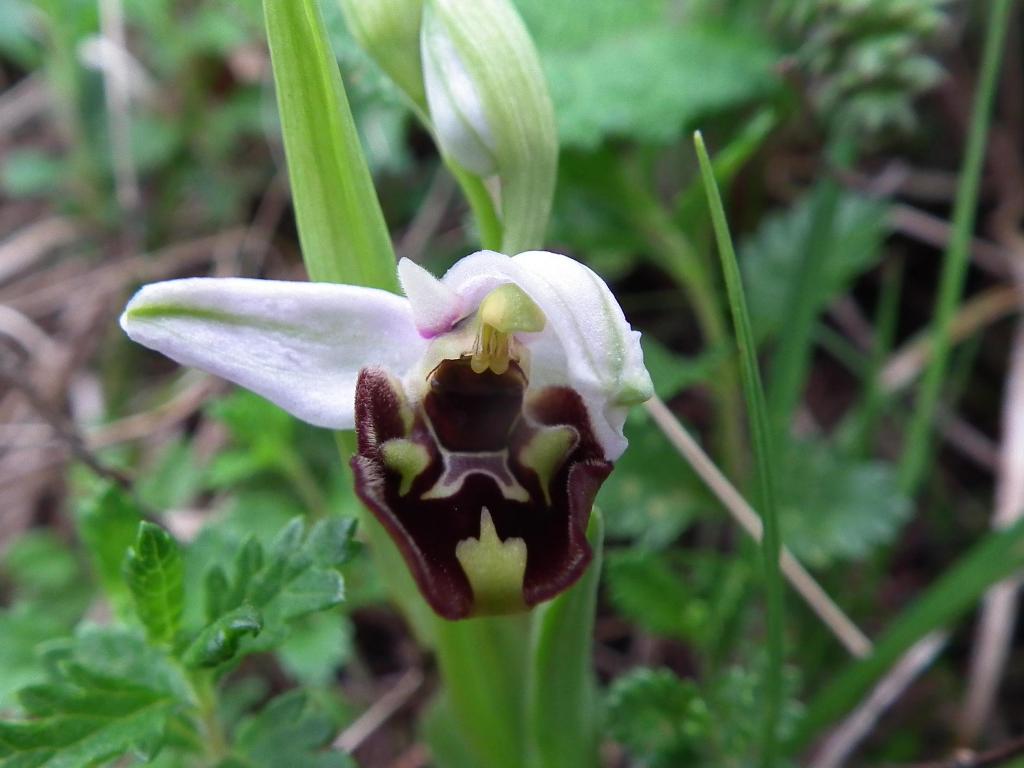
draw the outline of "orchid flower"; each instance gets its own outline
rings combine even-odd
[[[405,298],[377,289],[335,284],[204,278],[175,280],[144,286],[129,303],[120,321],[129,337],[183,364],[207,370],[260,394],[301,419],[323,428],[356,429],[359,449],[352,459],[357,494],[392,536],[429,605],[446,619],[523,610],[564,591],[584,572],[592,556],[585,534],[595,494],[626,446],[623,425],[628,407],[652,395],[639,343],[607,285],[591,270],[566,256],[530,251],[512,257],[484,250],[461,259],[439,280],[407,258],[397,266]]]

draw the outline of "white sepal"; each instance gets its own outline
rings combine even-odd
[[[360,368],[376,365],[400,373],[411,367],[424,351],[426,343],[416,330],[408,300],[385,291],[346,285],[242,279],[191,278],[146,285],[131,300],[121,318],[121,326],[132,339],[181,363],[213,373],[256,392],[303,420],[322,427],[347,430],[353,427],[354,387]]]

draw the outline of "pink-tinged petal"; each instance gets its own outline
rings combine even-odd
[[[604,448],[607,460],[615,460],[627,446],[621,430],[628,407],[648,399],[653,391],[649,375],[644,367],[638,332],[632,330],[613,294],[601,278],[581,263],[562,255],[539,251],[523,253],[511,258],[495,252],[483,251],[466,257],[451,268],[442,281],[461,296],[467,307],[475,307],[489,292],[502,283],[514,282],[527,293],[546,315],[547,325],[544,331],[524,340],[531,351],[531,387],[569,386],[580,394],[587,406],[595,433]]]
[[[426,344],[415,328],[408,300],[381,290],[337,284],[271,281],[235,278],[194,278],[157,283],[143,287],[129,303],[120,320],[124,331],[134,340],[164,354],[179,363],[208,371],[256,392],[301,419],[323,428],[350,429],[354,424],[354,392],[359,369],[374,365],[403,375],[423,353]]]
[[[406,258],[399,260],[398,269],[400,282],[411,306],[414,321],[421,335],[426,338],[432,338],[451,329],[454,324],[463,316],[463,303],[458,293],[416,263]]]

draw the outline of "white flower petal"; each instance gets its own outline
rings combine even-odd
[[[231,278],[220,279],[196,278],[163,282],[143,287],[132,299],[121,318],[121,325],[133,340],[158,351],[180,363],[206,370],[256,392],[303,420],[322,427],[344,429],[353,428],[354,388],[359,369],[366,366],[381,366],[401,376],[422,354],[426,345],[414,326],[408,300],[381,290],[344,285]]]
[[[404,292],[408,298],[412,309],[414,321],[421,335],[427,338],[431,338],[450,329],[463,315],[462,301],[456,292],[425,269],[409,259],[404,258],[399,261],[398,268],[399,278]]]
[[[531,350],[531,386],[568,385],[579,392],[587,404],[595,430],[610,460],[617,458],[626,446],[622,428],[628,407],[648,399],[653,391],[649,374],[644,366],[638,332],[632,331],[611,291],[599,276],[581,263],[562,255],[539,251],[523,253],[511,258],[494,252],[483,251],[462,259],[443,277],[443,282],[459,293],[467,309],[476,306],[488,292],[501,283],[514,281],[536,302],[548,319],[544,332],[523,339]]]

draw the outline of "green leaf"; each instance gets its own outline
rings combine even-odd
[[[47,603],[39,602],[20,601],[9,609],[0,611],[0,669],[3,673],[0,677],[0,711],[8,710],[13,703],[13,694],[24,686],[41,680],[45,673],[39,657],[39,647],[47,641],[65,635],[71,628],[65,617],[55,615]]]
[[[130,595],[121,571],[125,555],[134,542],[141,518],[141,513],[134,501],[121,489],[108,484],[82,503],[76,516],[79,535],[85,544],[93,566],[107,595],[117,608],[127,607]]]
[[[337,606],[344,600],[344,580],[337,567],[349,561],[354,551],[353,536],[355,525],[352,519],[334,518],[318,521],[307,534],[303,518],[295,518],[285,525],[267,552],[253,535],[237,548],[231,576],[218,564],[212,565],[205,576],[205,597],[207,624],[184,653],[185,662],[194,666],[215,666],[256,650],[268,650],[284,642],[289,635],[291,623],[305,616]],[[243,636],[259,636],[256,643],[239,644]]]
[[[616,680],[609,691],[607,699],[608,723],[611,736],[625,746],[634,756],[643,760],[647,766],[668,768],[696,763],[699,752],[698,746],[711,728],[711,718],[707,706],[694,682],[681,680],[669,670],[638,669]]]
[[[651,0],[628,4],[613,0],[568,0],[555,4],[541,0],[518,0],[517,4],[538,45],[555,107],[562,146],[592,149],[608,138],[621,137],[646,142],[668,143],[675,140],[698,119],[769,94],[779,85],[773,70],[777,56],[765,41],[735,29],[706,26],[689,19],[684,23],[674,20],[668,3]]]
[[[785,542],[799,559],[811,566],[823,567],[837,560],[857,560],[865,558],[876,548],[891,542],[913,510],[909,498],[902,492],[895,468],[885,462],[844,458],[831,445],[820,441],[794,441],[782,455],[780,463],[779,512]]]
[[[302,690],[295,690],[279,696],[266,705],[259,714],[245,721],[239,726],[233,749],[244,759],[244,765],[260,768],[353,768],[355,764],[349,756],[339,751],[324,751],[335,735],[339,724]]]
[[[184,603],[183,568],[181,553],[176,541],[168,532],[154,524],[145,521],[140,524],[136,541],[133,547],[129,549],[124,562],[124,575],[134,601],[136,612],[152,641],[159,643],[171,642],[179,630]]]
[[[754,234],[741,244],[740,255],[752,322],[759,340],[772,336],[782,328],[789,311],[790,288],[797,280],[803,254],[799,244],[807,243],[812,220],[815,196],[812,191],[787,210],[766,218]],[[853,279],[876,264],[881,255],[881,246],[886,232],[885,205],[851,193],[842,193],[837,202],[835,215],[823,233],[820,246],[824,251],[820,272],[822,279],[817,288],[816,304],[821,307],[848,286]]]
[[[540,768],[582,768],[598,764],[598,716],[596,686],[592,666],[594,621],[601,568],[604,537],[603,519],[599,509],[593,508],[587,534],[594,557],[586,572],[574,586],[554,599],[538,607],[534,615],[527,694],[527,728],[531,765]]]
[[[343,614],[335,612],[313,614],[302,618],[293,624],[291,633],[278,649],[277,653],[283,668],[304,686],[328,686],[333,680],[338,669],[348,661],[353,652],[353,637],[354,631],[351,621]]]
[[[32,149],[7,152],[0,168],[0,185],[11,197],[37,197],[57,192],[65,180],[68,165],[61,158]]]
[[[355,284],[396,291],[398,287],[395,257],[388,231],[361,147],[340,75],[316,0],[264,0],[264,13],[293,200],[303,254],[309,275],[314,280]]]
[[[611,602],[621,614],[650,632],[680,639],[694,639],[708,618],[708,606],[671,566],[665,554],[628,550],[616,553],[608,558],[606,576]]]
[[[236,656],[242,638],[247,635],[257,635],[262,631],[263,622],[259,612],[249,605],[243,605],[219,617],[202,630],[182,654],[182,661],[188,666],[194,668],[214,667],[232,659]]]
[[[627,419],[625,433],[629,441],[629,448],[616,463],[616,468],[600,491],[597,503],[604,512],[608,537],[626,539],[643,549],[661,549],[671,544],[698,515],[704,505],[705,491],[690,468],[679,463],[663,460],[674,451],[664,435],[653,423],[649,416],[640,409],[634,409]]]
[[[707,197],[733,323],[755,466],[756,494],[755,503],[761,514],[763,527],[762,556],[766,604],[766,619],[768,663],[765,668],[764,701],[762,724],[761,766],[771,768],[776,764],[779,756],[778,726],[784,701],[783,678],[784,648],[784,587],[779,564],[782,548],[781,534],[776,503],[777,475],[774,468],[775,456],[754,338],[741,275],[714,170],[701,134],[694,134],[694,144]]]
[[[144,745],[158,744],[167,718],[179,703],[166,691],[156,690],[129,679],[100,674],[79,663],[67,662],[61,665],[59,677],[54,682],[30,687],[21,692],[21,703],[29,716],[28,720],[0,722],[0,767],[86,768]]]

